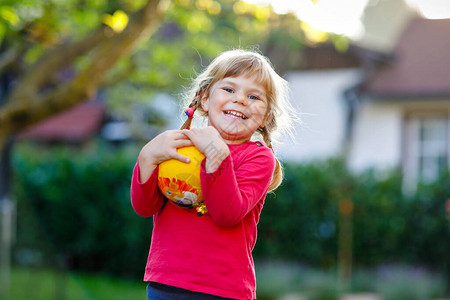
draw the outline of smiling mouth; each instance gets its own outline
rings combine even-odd
[[[235,111],[224,111],[224,114],[233,118],[238,119],[242,119],[244,120],[248,118],[243,114],[239,112]]]

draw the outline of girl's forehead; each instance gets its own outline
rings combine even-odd
[[[248,74],[244,75],[236,76],[225,77],[219,80],[218,82],[235,84],[244,83],[247,85],[250,84],[252,88],[262,89],[261,90],[261,91],[266,92],[266,85],[254,74]]]

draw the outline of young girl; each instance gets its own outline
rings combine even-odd
[[[292,111],[287,100],[287,83],[275,72],[266,58],[255,52],[240,50],[232,50],[220,54],[193,83],[188,113],[190,117],[180,130],[165,131],[146,144],[140,152],[133,174],[131,186],[131,197],[132,205],[137,214],[144,217],[153,216],[154,223],[150,250],[144,278],[149,283],[147,287],[147,299],[256,299],[256,286],[252,250],[256,242],[257,225],[267,192],[273,190],[281,183],[282,175],[281,167],[272,150],[272,137],[282,121],[291,121]],[[201,217],[177,206],[163,196],[157,187],[158,165],[168,159],[175,159],[188,163],[189,159],[179,154],[177,148],[193,145],[206,156],[201,163],[201,186],[204,200],[208,213]],[[208,126],[190,129],[193,111],[197,111],[208,120]],[[262,137],[262,141],[251,141],[256,136]]]

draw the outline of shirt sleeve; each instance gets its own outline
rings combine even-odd
[[[204,200],[209,213],[213,220],[220,226],[231,226],[235,225],[244,219],[248,212],[252,210],[258,202],[264,198],[268,190],[272,178],[275,165],[275,159],[273,154],[269,148],[260,148],[259,146],[255,152],[237,166],[235,166],[231,154],[227,156],[216,171],[212,173],[206,173],[205,166],[205,160],[202,161],[201,174],[201,181]]]
[[[137,162],[134,168],[131,183],[130,193],[132,206],[135,212],[139,215],[143,217],[148,217],[153,215],[157,212],[163,207],[165,200],[164,196],[162,194],[159,190],[157,183],[158,177],[158,167],[154,170],[150,177],[146,182],[142,183],[139,180],[139,163]]]

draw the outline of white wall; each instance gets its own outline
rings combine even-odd
[[[446,99],[437,100],[433,99],[400,100],[382,101],[364,99],[357,112],[349,155],[349,167],[353,170],[358,172],[373,167],[380,170],[401,167],[407,158],[403,156],[404,147],[411,147],[411,145],[404,145],[406,136],[404,130],[406,115],[426,114],[432,116],[444,116],[450,112],[450,102]]]
[[[342,94],[344,90],[361,80],[361,72],[355,68],[346,70],[306,71],[289,73],[287,79],[291,85],[293,105],[299,113],[303,123],[298,127],[293,141],[284,137],[284,142],[276,151],[279,158],[286,162],[306,162],[316,159],[324,159],[338,155],[344,144],[344,138],[347,109]],[[356,111],[348,157],[349,168],[353,171],[360,172],[370,168],[374,168],[381,171],[401,167],[405,159],[402,155],[406,143],[404,134],[405,117],[419,113],[428,113],[432,115],[441,115],[450,111],[450,102],[446,99],[420,99],[408,100],[394,99],[385,101],[366,99],[362,99]]]
[[[277,150],[277,154],[282,161],[305,161],[330,157],[336,155],[341,149],[343,143],[345,127],[346,109],[345,102],[342,95],[344,90],[361,80],[361,71],[358,69],[342,69],[340,70],[312,71],[298,71],[289,73],[286,78],[290,84],[292,95],[291,97],[293,105],[299,113],[303,124],[297,127],[295,137],[293,141],[288,138],[283,138],[283,144]]]
[[[353,132],[349,155],[349,167],[355,171],[362,171],[368,168],[375,167],[378,169],[388,169],[399,166],[401,162],[403,109],[399,104],[393,104],[386,102],[379,102],[363,101],[357,112]]]

